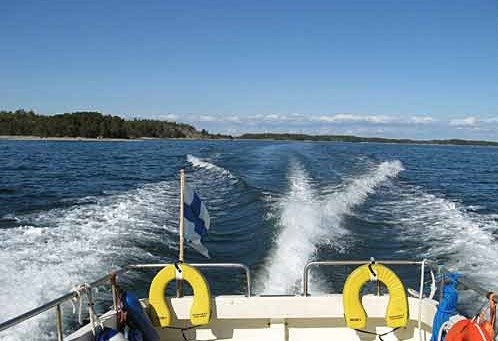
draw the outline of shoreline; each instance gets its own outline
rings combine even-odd
[[[0,140],[8,140],[31,141],[78,141],[99,142],[103,142],[126,141],[134,141],[139,140],[156,139],[154,138],[142,138],[134,139],[112,138],[96,138],[74,137],[47,137],[33,136],[11,135],[0,135]]]
[[[296,142],[321,142],[344,143],[359,143],[386,144],[409,145],[432,146],[465,146],[488,147],[497,148],[498,142],[490,141],[486,141],[463,144],[445,142],[441,143],[433,143],[414,140],[410,142],[394,142],[387,141],[383,142],[375,141],[338,141],[316,140],[281,139],[261,138],[235,138],[231,139],[215,138],[163,138],[149,137],[131,138],[127,139],[123,138],[96,138],[74,137],[47,137],[33,136],[11,135],[0,135],[0,141],[49,141],[72,142],[129,142],[152,141],[168,140],[189,141],[200,141],[204,140],[209,141],[251,141]]]
[[[83,142],[129,142],[152,141],[168,140],[189,141],[200,141],[204,140],[217,141],[232,141],[236,139],[212,138],[200,138],[196,137],[178,138],[163,138],[151,137],[129,138],[128,139],[122,138],[96,138],[74,137],[47,137],[33,136],[11,135],[0,135],[0,141],[40,141]]]
[[[498,148],[498,142],[495,144],[477,144],[479,143],[472,144],[440,143],[416,142],[387,142],[365,141],[340,141],[318,140],[308,140],[286,139],[262,139],[252,138],[254,139],[246,138],[234,138],[234,140],[252,142],[260,141],[273,142],[290,142],[313,143],[333,143],[356,144],[368,144],[391,145],[401,145],[430,146],[438,146],[445,147],[443,146],[458,147],[481,147]]]

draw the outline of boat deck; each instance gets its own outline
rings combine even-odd
[[[408,297],[409,320],[407,325],[392,332],[392,328],[386,326],[385,314],[390,295],[368,294],[361,297],[363,306],[368,316],[365,330],[370,333],[361,332],[347,327],[344,315],[344,304],[342,294],[310,295],[308,288],[309,270],[313,266],[363,265],[372,263],[368,261],[342,261],[309,262],[303,270],[303,293],[298,296],[253,296],[251,288],[251,277],[249,268],[243,264],[224,263],[190,264],[199,268],[238,268],[246,274],[245,295],[218,295],[211,298],[211,318],[208,324],[200,326],[192,326],[190,320],[190,310],[193,300],[193,296],[177,297],[164,297],[165,302],[171,312],[171,323],[168,328],[154,327],[160,336],[160,340],[178,341],[193,340],[203,341],[214,340],[224,340],[243,341],[247,340],[284,341],[311,340],[338,340],[342,341],[357,340],[414,340],[429,341],[432,333],[432,323],[437,307],[437,301],[423,296],[426,282],[423,277],[430,274],[430,292],[429,297],[433,297],[436,288],[434,272],[441,276],[445,276],[446,272],[443,267],[426,260],[418,261],[377,261],[384,264],[411,266],[419,273],[419,292],[408,289],[411,294],[419,297]],[[105,326],[116,329],[117,325],[118,290],[117,277],[132,271],[148,271],[161,269],[172,264],[140,264],[128,266],[108,274],[92,283],[81,286],[77,289],[36,308],[0,324],[0,338],[3,331],[49,310],[55,310],[55,327],[58,341],[94,341],[95,337],[90,324],[85,325],[68,336],[64,336],[62,305],[82,296],[88,296],[89,303],[93,288],[110,283],[113,300],[113,308],[99,317]],[[474,291],[482,297],[489,297],[490,292],[468,279],[461,277],[459,282],[463,287]],[[141,307],[149,314],[148,299],[142,299],[136,306],[141,313]],[[498,295],[492,299],[498,303]],[[377,334],[385,334],[381,338]],[[440,285],[445,281],[440,280]]]
[[[226,340],[241,341],[250,340],[287,341],[310,340],[372,340],[379,339],[374,335],[358,332],[345,326],[342,298],[340,294],[323,296],[274,296],[270,297],[258,296],[249,297],[237,296],[218,296],[213,299],[212,319],[208,325],[185,330],[182,336],[182,330],[170,328],[157,328],[162,340],[174,341],[195,340],[203,341],[214,340]],[[408,325],[382,337],[383,341],[392,340],[431,340],[432,321],[436,308],[436,301],[425,299],[421,301],[409,297],[410,320]],[[389,296],[365,295],[362,301],[369,317],[366,330],[380,334],[392,331],[386,325],[384,317]],[[189,313],[193,298],[188,296],[181,298],[167,298],[168,304],[172,309],[173,314],[172,326],[176,328],[186,328],[190,327]],[[94,340],[89,324],[65,340],[81,341]],[[115,315],[109,314],[106,322],[110,327],[115,324]],[[143,305],[147,310],[147,300],[142,300]],[[420,329],[417,325],[420,311]]]

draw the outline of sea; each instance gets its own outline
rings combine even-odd
[[[187,262],[230,262],[246,264],[251,270],[254,295],[302,295],[303,266],[313,260],[406,260],[432,260],[462,274],[488,289],[498,290],[498,149],[494,147],[315,142],[155,140],[133,141],[5,141],[0,142],[0,323],[68,292],[81,283],[87,283],[128,264],[176,262],[179,250],[179,171],[184,168],[187,183],[198,193],[209,210],[212,225],[204,242],[212,258],[205,258],[188,245],[185,250]],[[54,340],[55,312],[49,311],[12,329],[0,333],[0,340]],[[311,270],[310,291],[312,295],[341,292],[344,279],[353,268],[320,266]],[[246,277],[235,269],[205,271],[214,294],[244,294]],[[118,278],[122,288],[147,297],[148,285],[157,270],[131,272]],[[408,287],[418,290],[419,266],[392,266]],[[77,327],[78,301],[63,306],[66,333]],[[94,295],[102,312],[110,305],[109,287],[99,289]],[[426,272],[424,292],[428,295],[431,274]],[[463,292],[461,299],[476,302],[470,293]]]

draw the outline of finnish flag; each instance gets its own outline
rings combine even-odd
[[[197,194],[185,183],[184,192],[184,236],[185,240],[190,243],[190,245],[204,256],[209,258],[208,250],[202,243],[202,238],[207,236],[208,230],[210,226],[210,218],[206,207]]]

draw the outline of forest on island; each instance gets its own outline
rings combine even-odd
[[[231,136],[209,134],[206,130],[197,131],[192,125],[160,120],[140,119],[126,120],[118,116],[107,115],[97,112],[78,112],[50,115],[40,115],[31,111],[18,110],[14,111],[0,111],[0,135],[13,136],[63,137],[102,138],[122,138],[126,139],[146,137],[155,138],[231,138]]]
[[[473,140],[453,139],[416,140],[410,139],[399,139],[376,137],[362,137],[350,135],[312,135],[285,133],[248,133],[240,136],[237,138],[244,139],[282,140],[313,141],[347,142],[358,143],[387,143],[410,144],[427,144],[450,145],[470,145],[493,146],[498,146],[498,142],[490,141]]]

